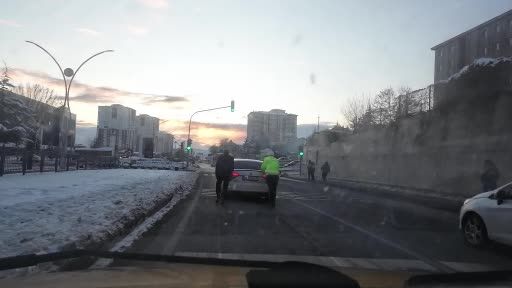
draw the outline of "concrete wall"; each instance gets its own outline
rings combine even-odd
[[[317,161],[317,172],[324,161],[329,161],[333,177],[382,183],[437,191],[467,196],[476,194],[481,190],[480,177],[485,159],[490,159],[496,164],[501,173],[500,185],[512,181],[512,84],[510,63],[492,69],[483,68],[452,83],[447,84],[443,91],[447,96],[447,100],[434,110],[418,114],[414,117],[399,120],[390,127],[384,128],[374,128],[354,135],[339,133],[330,137],[328,131],[318,134],[309,140],[305,148],[305,158]],[[494,74],[500,72],[501,78]]]

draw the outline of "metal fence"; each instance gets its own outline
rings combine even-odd
[[[56,150],[50,149],[31,151],[23,148],[11,147],[0,147],[0,176],[6,174],[21,173],[23,174],[37,172],[53,172],[79,170],[98,169],[106,169],[119,167],[119,162],[115,157],[109,156],[83,155],[71,152],[61,156]]]

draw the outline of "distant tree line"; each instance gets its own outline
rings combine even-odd
[[[412,91],[411,87],[403,86],[396,91],[392,88],[387,88],[382,90],[373,97],[368,98],[362,97],[348,99],[342,109],[342,113],[348,124],[350,129],[355,133],[366,130],[372,127],[388,127],[400,119],[400,118],[409,117],[415,114],[432,109],[433,87],[428,87],[423,89]]]

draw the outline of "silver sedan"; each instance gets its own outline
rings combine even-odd
[[[255,193],[268,194],[268,188],[266,182],[265,175],[261,171],[261,167],[262,161],[250,159],[234,159],[234,170],[231,176],[231,180],[229,183],[228,191],[239,192],[246,192]]]

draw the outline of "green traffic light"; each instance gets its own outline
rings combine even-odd
[[[301,151],[300,153],[299,151],[299,156],[303,156],[304,154],[305,153]]]
[[[231,112],[234,112],[235,108],[235,103],[233,99],[231,102],[231,106],[230,104],[231,108]]]
[[[191,147],[189,146],[185,149],[190,150],[191,150]]]

